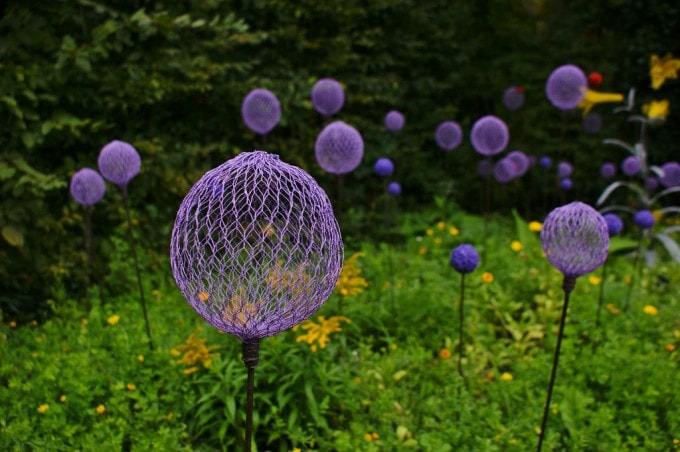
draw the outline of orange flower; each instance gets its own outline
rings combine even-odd
[[[451,357],[452,356],[451,351],[446,348],[444,348],[440,350],[439,355],[442,359],[447,359]]]

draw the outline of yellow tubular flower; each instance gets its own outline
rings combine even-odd
[[[596,104],[611,102],[622,102],[624,99],[624,95],[616,93],[603,93],[595,91],[590,89],[586,89],[586,92],[584,97],[579,104],[578,107],[583,109],[583,116],[586,116],[590,111]]]
[[[680,59],[676,59],[672,57],[672,54],[668,53],[663,58],[659,58],[657,54],[652,54],[650,61],[650,71],[651,85],[655,90],[660,88],[666,79],[674,79],[678,77],[678,72],[680,69]]]
[[[656,101],[654,100],[649,103],[643,104],[642,108],[642,112],[652,121],[661,122],[665,120],[669,113],[669,108],[670,104],[668,100]]]

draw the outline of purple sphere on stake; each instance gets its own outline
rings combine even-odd
[[[550,157],[546,156],[541,156],[538,161],[538,165],[543,168],[546,169],[550,168],[552,161]]]
[[[516,166],[511,160],[507,158],[503,158],[497,162],[494,166],[493,173],[494,178],[501,184],[505,184],[509,182],[515,178],[516,170]]]
[[[571,164],[567,162],[560,162],[558,165],[557,170],[557,174],[559,178],[565,178],[570,176],[573,172],[573,168]]]
[[[392,182],[388,185],[387,189],[387,193],[393,196],[397,196],[401,194],[402,190],[401,185],[397,182]]]
[[[506,159],[510,160],[515,166],[515,178],[523,176],[528,171],[531,162],[528,156],[524,152],[517,150],[507,153]]]
[[[259,151],[241,154],[206,173],[191,189],[180,205],[175,221],[171,241],[171,266],[176,284],[189,304],[210,324],[219,330],[234,335],[246,343],[279,333],[310,317],[330,296],[339,277],[343,259],[343,245],[341,235],[328,197],[310,175],[298,168],[280,161],[278,156]]]
[[[588,84],[586,76],[581,69],[573,65],[565,65],[559,67],[552,72],[546,82],[546,95],[550,102],[557,108],[561,110],[570,110],[576,108],[581,101],[585,96]]]
[[[394,171],[394,163],[388,158],[384,157],[377,160],[374,165],[374,170],[377,175],[381,177],[388,177],[392,175]]]
[[[647,229],[651,228],[654,224],[655,220],[653,213],[649,210],[645,209],[638,211],[634,214],[633,223],[637,226],[642,229]]]
[[[611,162],[605,162],[600,168],[600,173],[603,178],[608,179],[609,179],[615,176],[616,174],[617,169],[615,164]]]
[[[663,177],[660,177],[660,182],[664,187],[669,188],[673,187],[680,186],[680,164],[676,162],[668,162],[661,166],[661,169],[663,173]]]
[[[450,257],[450,262],[453,268],[458,272],[464,274],[470,273],[476,269],[479,263],[479,256],[473,245],[469,244],[461,244],[452,250]]]
[[[589,113],[583,118],[582,127],[585,132],[589,134],[595,134],[601,130],[603,122],[601,116],[597,113]]]
[[[621,172],[627,176],[631,177],[635,175],[640,172],[640,161],[633,155],[625,158],[621,164]]]
[[[98,165],[101,175],[107,180],[117,185],[124,189],[134,177],[139,173],[141,166],[141,159],[138,153],[134,147],[128,143],[122,141],[114,140],[107,144],[102,148],[98,157]]]
[[[649,176],[645,178],[645,180],[644,185],[646,190],[650,192],[651,192],[657,189],[659,185],[659,182],[657,178],[653,176]]]
[[[101,200],[105,193],[106,187],[104,180],[98,172],[90,168],[83,168],[72,175],[70,186],[70,192],[75,201],[86,207],[92,206]]]
[[[524,88],[520,86],[511,86],[504,91],[502,100],[505,107],[509,110],[513,111],[518,109],[522,107],[525,101],[525,97]]]
[[[613,213],[608,213],[603,216],[607,224],[609,237],[614,236],[619,234],[623,229],[623,222],[617,214]]]
[[[249,129],[261,135],[265,135],[271,131],[278,123],[281,117],[281,109],[279,101],[275,94],[267,89],[258,88],[249,92],[244,99],[242,103],[241,110],[242,118]]]
[[[573,186],[573,182],[570,178],[566,177],[562,179],[561,179],[559,183],[560,190],[561,189],[565,191],[569,191],[572,190]]]
[[[471,130],[470,137],[471,142],[475,150],[480,154],[487,156],[491,156],[502,152],[507,146],[509,142],[509,131],[507,125],[500,119],[491,115],[487,115],[477,120],[474,124]]]
[[[341,121],[335,121],[324,128],[318,136],[315,145],[315,154],[318,164],[327,172],[338,175],[346,174],[357,168],[362,159],[364,151],[364,146],[363,139],[359,132],[353,127]]]
[[[311,99],[315,110],[324,116],[329,117],[340,111],[344,104],[345,100],[345,94],[343,89],[339,82],[331,78],[322,78],[315,83],[311,92]]]
[[[403,128],[405,121],[403,114],[395,110],[390,110],[386,115],[384,119],[384,125],[388,131],[394,133],[399,131]]]
[[[440,148],[445,151],[450,151],[459,146],[462,141],[463,133],[459,124],[453,121],[444,121],[436,127],[435,136],[435,141]]]

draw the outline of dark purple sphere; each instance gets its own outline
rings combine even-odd
[[[444,121],[436,128],[435,135],[435,141],[440,148],[445,151],[450,151],[459,146],[462,141],[463,133],[459,124],[453,121]]]
[[[384,119],[384,124],[387,130],[394,133],[399,131],[403,128],[405,121],[403,114],[395,110],[390,110],[386,115]]]
[[[646,190],[650,192],[652,192],[657,189],[659,185],[659,181],[656,177],[652,176],[649,176],[645,178],[644,185]]]
[[[72,175],[70,186],[70,192],[75,201],[86,207],[92,206],[101,200],[105,193],[106,188],[104,180],[98,172],[89,168],[83,168]]]
[[[613,213],[608,213],[603,216],[607,224],[609,237],[614,236],[619,234],[623,229],[623,222],[617,214]]]
[[[494,177],[499,183],[504,184],[508,183],[516,177],[516,166],[511,160],[507,158],[503,158],[494,164],[493,175]]]
[[[565,65],[559,67],[552,72],[546,82],[546,95],[550,102],[557,108],[561,110],[570,110],[576,108],[584,97],[588,84],[586,76],[581,69],[573,65]]]
[[[488,159],[482,159],[477,164],[477,171],[478,175],[484,178],[490,177],[494,171],[494,164],[492,160]]]
[[[377,175],[381,177],[388,177],[392,175],[394,171],[394,163],[388,158],[384,157],[377,160],[374,165],[374,170]]]
[[[639,210],[634,215],[633,221],[635,225],[642,229],[647,229],[651,228],[654,224],[655,220],[654,216],[651,211],[647,210]]]
[[[502,100],[505,107],[509,110],[513,111],[518,109],[522,107],[525,101],[525,97],[524,88],[517,86],[511,86],[504,91]]]
[[[479,263],[479,256],[473,245],[469,244],[461,244],[452,250],[450,257],[450,262],[453,268],[458,272],[464,274],[469,273],[475,270]]]
[[[641,167],[638,159],[634,156],[629,156],[622,162],[621,167],[622,172],[627,176],[631,177],[637,175],[641,171]]]
[[[560,162],[558,165],[557,170],[557,174],[559,178],[565,178],[570,176],[573,172],[573,168],[571,164],[567,162]]]
[[[569,191],[572,190],[573,186],[573,182],[570,178],[566,177],[559,181],[559,188],[565,191]]]
[[[583,118],[582,127],[585,132],[589,134],[595,134],[601,130],[603,122],[601,116],[597,113],[589,113]]]
[[[677,162],[668,162],[661,166],[661,170],[663,171],[663,175],[660,179],[660,182],[664,187],[669,188],[673,187],[680,186],[680,164]]]
[[[318,164],[327,172],[338,175],[349,173],[358,167],[362,159],[364,151],[364,146],[363,139],[359,132],[353,127],[341,121],[335,121],[324,128],[318,136],[315,145],[315,154]]]
[[[345,93],[340,83],[333,79],[329,78],[322,78],[315,83],[311,92],[311,99],[315,110],[324,116],[329,117],[340,111],[344,104],[345,100]]]
[[[523,152],[519,150],[515,150],[507,154],[506,159],[510,160],[515,166],[515,177],[517,178],[523,176],[528,170],[530,166],[530,160],[528,156]]]
[[[507,146],[509,142],[509,131],[507,125],[500,119],[491,115],[487,115],[477,120],[474,124],[471,130],[470,137],[471,142],[475,150],[479,153],[486,156],[491,156],[502,152]]]
[[[547,156],[541,156],[538,161],[538,165],[543,168],[547,169],[551,167],[552,162],[551,158]]]
[[[401,194],[402,190],[401,185],[397,182],[392,182],[388,185],[387,189],[387,193],[393,196],[397,196]]]
[[[101,175],[107,180],[123,188],[139,173],[141,166],[141,160],[139,154],[133,146],[125,142],[115,140],[105,145],[102,149],[98,157],[98,165]]]
[[[608,179],[609,179],[615,176],[616,174],[617,169],[615,164],[611,162],[605,162],[600,168],[600,173],[603,178]]]
[[[274,93],[266,89],[259,88],[253,90],[247,94],[243,101],[241,108],[242,117],[248,128],[261,135],[265,135],[271,131],[278,123],[281,117],[281,110],[279,101]]]

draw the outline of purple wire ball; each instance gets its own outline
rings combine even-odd
[[[551,211],[544,222],[541,232],[542,247],[549,262],[568,278],[572,279],[593,271],[604,263],[608,254],[609,241],[608,226],[601,214],[591,207],[583,203],[576,201]]]
[[[507,154],[506,159],[510,160],[515,166],[515,178],[518,178],[524,175],[528,170],[530,166],[531,162],[529,157],[523,152],[519,150],[515,150]]]
[[[444,121],[438,125],[435,131],[435,141],[440,148],[445,151],[450,151],[458,147],[462,141],[463,137],[463,132],[459,124],[453,121]]]
[[[586,76],[581,69],[573,65],[565,65],[559,67],[552,72],[548,78],[546,84],[546,95],[550,102],[557,108],[561,110],[570,110],[576,108],[585,95],[588,84]]]
[[[106,187],[104,180],[98,172],[89,168],[83,168],[72,175],[70,186],[70,192],[75,201],[84,206],[89,207],[95,204],[101,200],[105,193]]]
[[[557,171],[557,176],[560,178],[565,178],[570,176],[573,172],[573,168],[571,164],[567,162],[561,162],[558,164]]]
[[[329,78],[321,78],[314,85],[311,92],[311,99],[315,110],[324,116],[329,117],[340,111],[344,104],[345,100],[345,93],[340,83],[333,79]]]
[[[661,170],[663,171],[663,175],[660,179],[660,182],[664,187],[669,188],[673,187],[680,186],[680,164],[676,162],[668,162],[661,166]]]
[[[470,135],[470,139],[473,146],[478,153],[487,156],[491,156],[502,152],[507,146],[509,142],[509,131],[507,125],[500,119],[491,115],[487,115],[477,120],[472,127]]]
[[[520,108],[524,105],[525,99],[525,94],[523,89],[519,87],[515,86],[511,86],[504,91],[502,99],[503,104],[507,109],[512,111],[516,110]]]
[[[552,161],[550,157],[546,156],[541,156],[538,161],[538,165],[543,168],[546,169],[550,168]]]
[[[209,324],[246,342],[274,335],[291,327],[310,317],[331,295],[339,277],[343,261],[343,243],[329,198],[312,177],[301,169],[283,162],[275,155],[260,151],[242,153],[206,173],[190,190],[180,205],[172,231],[170,257],[174,279],[185,299]]]
[[[464,274],[470,273],[476,269],[479,263],[479,256],[473,245],[469,244],[461,244],[452,250],[450,257],[450,262],[453,268],[458,272]]]
[[[353,127],[341,121],[335,121],[324,128],[319,134],[316,140],[315,147],[315,154],[317,162],[326,172],[337,175],[346,174],[357,168],[362,159],[364,151],[364,144],[363,139],[359,132]]]
[[[383,157],[377,160],[374,165],[374,170],[377,175],[381,177],[388,177],[392,175],[394,171],[394,164],[389,158]]]
[[[617,214],[613,213],[608,213],[603,216],[607,224],[609,237],[614,236],[619,234],[623,229],[623,222]]]
[[[656,177],[652,176],[647,176],[649,177],[646,177],[644,182],[644,186],[647,191],[652,192],[657,189],[659,185],[659,181]]]
[[[569,191],[572,190],[573,186],[573,182],[570,178],[566,177],[568,178],[564,178],[559,181],[559,188],[565,191]]]
[[[384,119],[384,124],[387,130],[394,133],[399,131],[403,128],[405,121],[403,114],[395,110],[390,110],[386,115]]]
[[[603,123],[601,115],[597,113],[588,113],[583,119],[582,124],[582,128],[586,133],[591,134],[595,134],[601,130]]]
[[[516,166],[511,160],[507,158],[503,158],[497,162],[494,166],[493,171],[493,176],[499,183],[504,184],[508,183],[516,177]]]
[[[617,169],[615,164],[611,162],[605,162],[600,168],[600,172],[601,176],[605,179],[609,179],[615,176],[616,174]]]
[[[99,171],[105,179],[123,188],[139,173],[141,166],[141,159],[138,153],[134,147],[128,143],[122,141],[114,140],[104,146],[101,150],[98,157],[98,165]]]
[[[641,167],[638,159],[634,156],[629,156],[622,162],[621,167],[622,172],[627,176],[631,177],[636,175],[641,171]]]
[[[388,185],[387,189],[387,193],[393,196],[397,196],[401,194],[402,190],[401,185],[397,182],[392,182]]]
[[[281,109],[279,101],[275,94],[267,89],[258,88],[249,92],[245,97],[242,103],[241,110],[242,117],[247,127],[253,131],[261,135],[265,135],[271,131],[278,123],[281,117]]]
[[[647,210],[638,210],[634,215],[633,219],[633,223],[637,226],[642,229],[647,229],[651,228],[654,224],[655,220],[654,216],[651,211]]]

